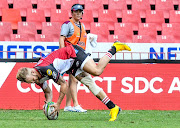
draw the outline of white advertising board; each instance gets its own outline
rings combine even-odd
[[[127,51],[119,52],[114,56],[114,58],[119,59],[167,59],[173,60],[178,59],[180,59],[180,43],[126,43],[131,47],[132,51],[130,52]],[[0,44],[0,58],[21,58],[33,58],[40,57],[41,54],[43,56],[59,48],[59,43],[57,42],[11,42],[1,41]],[[111,47],[113,43],[109,43],[105,42],[106,43],[98,43],[97,47],[92,49],[93,51],[93,57],[96,58],[102,57]]]

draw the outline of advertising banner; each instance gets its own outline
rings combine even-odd
[[[119,52],[111,59],[166,59],[171,60],[180,59],[180,43],[126,43],[131,47],[132,51],[130,52],[122,51],[124,52]],[[3,41],[4,42],[0,42],[0,58],[6,59],[6,58],[10,59],[17,58],[21,59],[26,58],[36,58],[38,57],[47,55],[48,53],[53,51],[59,48],[59,43],[57,42],[17,42],[13,41],[9,42]],[[113,43],[109,43],[105,42],[101,43],[98,42],[97,46],[94,48],[92,48],[93,54],[91,55],[95,58],[99,58],[103,56],[111,47]]]
[[[106,93],[114,103],[118,105],[124,110],[180,110],[180,101],[179,103],[180,95],[180,77],[179,75],[180,71],[179,64],[108,64],[104,71],[102,75],[97,77],[92,77],[95,81]],[[40,87],[34,84],[30,84],[22,83],[16,79],[16,74],[19,68],[26,66],[27,67],[33,67],[36,63],[0,63],[0,72],[1,70],[0,79],[0,109],[23,109],[27,110],[36,109],[42,109],[45,100],[44,95]],[[98,99],[83,85],[79,83],[78,86],[78,100],[82,107],[86,109],[92,109],[101,110],[108,108]],[[60,86],[56,84],[51,80],[47,81],[53,93],[53,101],[56,102],[59,94]],[[60,107],[60,108],[64,108],[65,104],[65,98]],[[68,76],[65,74],[64,79],[68,80]]]

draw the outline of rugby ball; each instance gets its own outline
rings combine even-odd
[[[45,108],[44,112],[46,116],[49,120],[55,120],[59,117],[58,116],[59,113],[57,111],[56,115],[54,112],[51,116],[51,114],[54,110],[54,107],[50,107],[50,105],[54,104],[54,102],[49,102],[45,104]]]

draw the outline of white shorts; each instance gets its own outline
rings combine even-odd
[[[91,56],[87,56],[86,58],[81,65],[80,68],[78,68],[74,76],[76,77],[78,75],[83,72],[85,72],[83,69],[84,66],[86,62],[90,59],[92,59]]]

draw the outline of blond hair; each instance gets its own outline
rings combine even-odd
[[[27,76],[29,72],[28,73],[28,68],[23,67],[25,68],[20,68],[17,73],[16,77],[19,81],[24,82],[26,82],[26,76]]]

